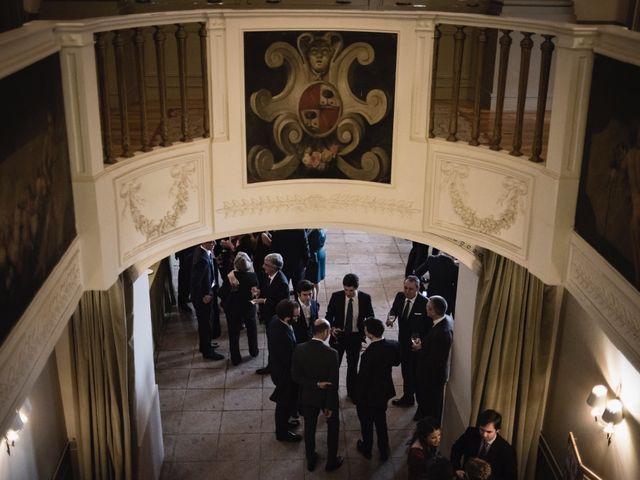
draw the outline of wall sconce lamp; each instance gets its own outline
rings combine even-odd
[[[603,385],[597,385],[592,388],[586,402],[591,408],[591,414],[599,425],[602,426],[607,438],[608,445],[610,445],[614,431],[613,427],[621,422],[624,418],[623,409],[623,405],[619,398],[619,393],[622,386],[618,386],[616,398],[609,400],[607,399],[608,389]]]
[[[13,420],[10,428],[5,432],[4,438],[7,450],[7,454],[11,455],[11,447],[15,447],[15,443],[19,438],[20,433],[23,429],[25,424],[28,423],[31,412],[31,402],[27,399],[20,409],[16,411],[16,415]]]

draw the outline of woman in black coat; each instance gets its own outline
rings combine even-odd
[[[259,352],[257,341],[256,306],[252,301],[258,294],[258,279],[254,271],[252,262],[247,254],[239,251],[234,260],[234,268],[225,278],[219,294],[222,300],[222,304],[227,318],[230,355],[233,365],[238,365],[242,360],[239,347],[239,336],[243,323],[246,328],[250,356],[256,357]]]

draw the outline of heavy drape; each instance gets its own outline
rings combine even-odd
[[[544,413],[545,399],[556,335],[556,288],[546,286],[523,267],[495,253],[486,251],[483,261],[483,271],[480,277],[476,307],[472,356],[472,425],[480,411],[489,408],[495,409],[503,415],[502,434],[517,450],[519,479],[532,479],[535,471],[538,440]]]
[[[69,325],[72,348],[72,375],[77,402],[78,442],[81,469],[84,477],[97,480],[133,478],[134,427],[132,403],[134,396],[131,385],[133,384],[132,356],[130,345],[132,317],[131,310],[132,286],[127,274],[122,274],[116,283],[107,291],[89,291],[84,293]]]

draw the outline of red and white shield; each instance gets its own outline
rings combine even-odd
[[[342,103],[339,95],[336,89],[331,84],[323,82],[316,82],[311,84],[305,89],[300,98],[298,111],[301,123],[305,131],[310,135],[317,138],[325,137],[331,133],[336,127],[341,116],[342,108]]]

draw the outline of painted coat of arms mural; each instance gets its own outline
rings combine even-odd
[[[245,84],[247,131],[247,170],[249,183],[300,178],[339,178],[389,183],[393,129],[393,96],[394,92],[397,38],[395,34],[354,32],[245,32]]]

